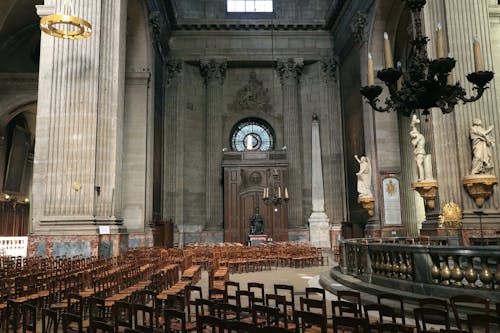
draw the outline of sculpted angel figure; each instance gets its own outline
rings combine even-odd
[[[353,155],[359,164],[360,168],[358,172],[356,173],[357,177],[357,190],[359,194],[359,198],[364,198],[373,197],[371,190],[371,166],[370,161],[367,156],[363,156],[359,159],[357,155]]]

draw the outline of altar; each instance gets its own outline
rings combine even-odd
[[[272,239],[266,234],[251,234],[249,235],[248,236],[248,245],[251,246],[255,246],[261,243],[271,241]]]

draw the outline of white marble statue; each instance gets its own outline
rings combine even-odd
[[[469,131],[472,145],[472,151],[473,155],[471,171],[471,175],[486,174],[490,174],[493,168],[492,151],[495,141],[492,135],[490,134],[494,127],[493,125],[489,126],[486,130],[482,127],[482,122],[479,118],[474,119]]]
[[[359,198],[372,198],[373,196],[371,189],[371,166],[370,161],[367,156],[363,156],[359,159],[357,155],[353,155],[358,162],[360,166],[359,172],[356,173],[357,177],[357,189]]]
[[[411,143],[414,149],[413,150],[414,157],[417,167],[417,181],[421,182],[420,181],[433,179],[432,168],[431,155],[426,153],[425,149],[425,145],[426,141],[424,135],[417,129],[416,125],[420,123],[420,119],[417,119],[416,115],[413,115],[410,126],[412,127],[409,133],[411,138]]]

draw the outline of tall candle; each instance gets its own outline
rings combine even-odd
[[[371,86],[374,85],[374,66],[372,57],[371,53],[368,53],[367,73],[367,85]]]
[[[448,74],[447,79],[447,84],[450,85],[454,85],[455,83],[453,82],[454,80],[452,71],[451,70]],[[451,52],[449,52],[448,55],[449,58],[453,58],[453,56]]]
[[[289,197],[287,187],[285,187],[285,199],[288,199]]]
[[[282,188],[278,187],[278,198],[281,198],[281,189]]]
[[[403,75],[401,75],[399,79],[397,81],[397,89],[398,91],[401,90],[404,78],[403,79]],[[397,64],[397,69],[400,71],[402,71],[402,65],[400,61],[398,61]]]
[[[484,65],[479,42],[479,39],[477,35],[474,36],[473,47],[474,58],[475,70],[477,72],[484,71]]]
[[[445,56],[444,46],[443,31],[441,25],[441,23],[438,23],[436,33],[436,50],[437,58],[444,58]]]
[[[384,32],[384,49],[385,63],[385,67],[388,68],[393,68],[394,66],[393,62],[392,55],[391,47],[387,32]]]

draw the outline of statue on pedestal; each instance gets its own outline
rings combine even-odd
[[[356,155],[354,155],[355,159],[356,159],[360,166],[359,172],[356,173],[357,177],[357,190],[359,194],[359,198],[373,197],[371,190],[371,165],[368,157],[364,156],[360,158]]]
[[[259,235],[264,233],[264,227],[263,229],[264,223],[264,218],[260,215],[259,211],[259,207],[255,207],[255,214],[249,218],[250,226],[250,234],[253,235]]]
[[[494,166],[492,156],[492,148],[495,142],[494,137],[490,134],[494,128],[492,124],[486,130],[482,126],[482,122],[480,119],[476,118],[469,130],[469,133],[472,146],[472,162],[470,174],[464,177],[463,183],[469,194],[475,201],[476,205],[481,208],[485,202],[493,192],[493,187],[497,182],[497,178],[492,172]]]

